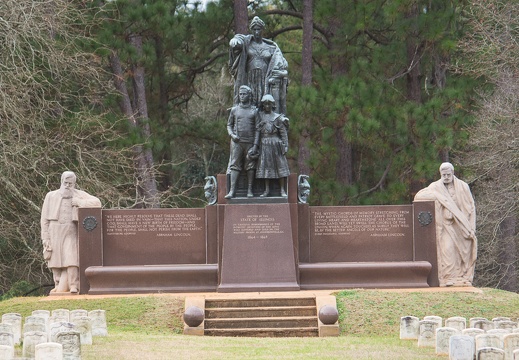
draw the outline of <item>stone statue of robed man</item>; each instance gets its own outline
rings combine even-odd
[[[79,265],[78,242],[78,207],[101,207],[101,203],[98,198],[75,188],[76,182],[76,175],[70,171],[65,171],[61,177],[61,186],[59,190],[52,191],[46,194],[41,213],[41,236],[43,244],[44,257],[47,262],[48,267],[52,270],[55,287],[51,292],[64,292],[77,293],[79,286]]]
[[[475,204],[468,184],[454,176],[454,166],[449,163],[443,163],[440,167],[441,179],[432,183],[428,187],[421,190],[415,196],[415,201],[426,200],[435,201],[435,210],[439,281],[441,286],[471,286],[473,281],[475,264],[477,255],[476,220]]]

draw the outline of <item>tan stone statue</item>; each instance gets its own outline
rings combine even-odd
[[[454,176],[454,166],[449,163],[442,163],[440,167],[441,179],[432,183],[428,187],[421,190],[415,195],[415,201],[426,200],[435,201],[435,210],[439,281],[441,286],[471,286],[473,280],[475,263],[477,255],[476,222],[475,204],[468,184]]]
[[[99,199],[83,191],[75,189],[76,181],[76,175],[70,171],[65,171],[61,177],[61,189],[47,193],[43,204],[41,216],[41,236],[43,244],[44,256],[48,266],[52,270],[55,287],[51,292],[64,292],[77,293],[79,285],[78,223],[78,207],[102,207]]]

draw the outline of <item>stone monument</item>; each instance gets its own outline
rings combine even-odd
[[[454,174],[454,166],[449,163],[443,163],[440,167],[441,179],[431,184],[426,188],[419,191],[415,197],[415,202],[424,200],[435,201],[436,225],[436,231],[439,267],[438,271],[440,286],[471,286],[473,280],[475,263],[477,255],[476,223],[475,204],[468,184],[457,178]]]
[[[287,63],[279,47],[274,42],[261,38],[265,25],[262,20],[255,16],[250,25],[251,35],[236,35],[230,42],[230,71],[234,78],[235,100],[239,103],[231,109],[227,126],[228,133],[231,138],[231,151],[228,169],[228,194],[224,197],[230,201],[223,213],[223,239],[220,283],[218,289],[223,292],[242,291],[255,291],[298,290],[291,215],[287,199],[286,181],[290,173],[286,155],[288,148],[288,118],[284,115],[286,108]],[[242,170],[246,172],[247,183],[246,199],[239,203],[232,203],[233,199],[241,196],[239,177]],[[254,182],[261,190],[258,200],[253,188]],[[266,203],[259,200],[273,197],[280,198]],[[281,109],[283,113],[276,113],[273,109]]]
[[[230,155],[226,173],[206,178],[204,192],[208,205],[204,208],[120,209],[80,208],[78,222],[80,269],[80,293],[97,294],[166,292],[217,292],[310,290],[357,288],[405,288],[439,286],[434,200],[420,201],[407,205],[341,206],[310,206],[308,202],[310,191],[310,180],[307,175],[290,173],[287,158],[289,130],[286,96],[288,80],[288,64],[277,44],[262,37],[265,24],[257,17],[250,24],[251,35],[235,35],[230,42],[230,71],[234,79],[234,99],[227,123],[227,130],[230,137]]]
[[[70,171],[65,171],[61,177],[61,189],[47,193],[43,204],[41,216],[41,236],[43,244],[44,256],[48,266],[52,270],[55,286],[51,293],[78,293],[79,285],[78,233],[78,207],[102,207],[99,199],[83,191],[76,189],[76,175]]]

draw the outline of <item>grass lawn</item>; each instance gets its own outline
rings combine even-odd
[[[401,316],[412,315],[421,318],[428,315],[437,315],[445,319],[454,316],[492,318],[505,315],[515,321],[519,318],[519,294],[491,289],[481,289],[480,292],[440,292],[361,290],[346,290],[336,294],[340,317],[341,336],[334,338],[243,338],[182,336],[183,323],[182,318],[184,298],[173,294],[164,294],[102,298],[93,296],[78,299],[42,298],[35,297],[15,298],[0,302],[0,313],[17,312],[25,316],[38,309],[51,310],[60,308],[93,310],[106,309],[109,336],[104,338],[94,338],[94,345],[82,347],[82,360],[99,359],[151,359],[155,360],[166,359],[346,359],[438,359],[433,348],[418,348],[416,342],[399,340],[399,324]]]

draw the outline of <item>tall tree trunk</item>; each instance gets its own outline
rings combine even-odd
[[[502,286],[499,288],[514,292],[519,291],[519,286],[516,263],[517,259],[517,247],[514,239],[517,234],[517,218],[515,214],[510,214],[500,223],[498,237],[499,235],[499,242],[502,243],[500,257],[501,269],[500,274]]]
[[[421,79],[422,79],[421,68],[421,60],[422,44],[417,41],[418,37],[418,31],[416,26],[411,26],[410,31],[406,40],[406,48],[407,66],[406,81],[407,91],[406,96],[407,100],[418,104],[422,104]],[[422,183],[413,176],[409,185],[410,189],[409,199],[413,199],[415,194],[423,187]],[[415,137],[415,133],[416,119],[410,118],[408,125],[408,131],[411,143],[417,145],[418,140]],[[418,9],[418,5],[416,3],[411,4],[406,14],[406,18],[417,19],[419,13]]]
[[[247,8],[248,2],[247,0],[234,0],[234,26],[235,34],[247,34],[248,30],[247,31],[248,25],[248,12]]]
[[[160,207],[157,195],[157,190],[153,168],[153,161],[151,149],[147,149],[142,145],[136,145],[133,147],[134,159],[134,164],[137,181],[137,192],[136,207]],[[141,127],[142,119],[139,121],[140,114],[138,110],[134,110],[129,94],[120,60],[116,53],[112,52],[110,56],[110,62],[114,77],[114,81],[115,87],[121,96],[119,103],[120,107],[130,126],[135,129],[146,137],[146,132],[149,137],[149,124],[147,124],[148,128],[143,132]],[[137,99],[137,104],[143,101]]]
[[[301,82],[303,87],[312,86],[313,65],[312,56],[313,24],[313,0],[304,0],[303,7],[303,38],[302,61],[302,80]],[[299,173],[309,175],[310,173],[309,161],[310,157],[309,140],[310,140],[307,119],[301,119],[306,124],[302,130],[299,139],[298,162],[298,167]]]
[[[156,36],[154,40],[155,40],[156,65],[157,67],[157,80],[159,84],[159,99],[158,108],[160,119],[162,124],[166,123],[168,119],[168,88],[165,69],[165,60],[163,39],[159,36]]]
[[[302,60],[302,86],[308,86],[312,84],[312,74],[313,76],[312,67],[312,58],[313,26],[313,0],[304,0],[303,5],[303,37]]]
[[[138,126],[146,143],[150,139],[151,133],[147,105],[145,87],[145,70],[143,65],[139,61],[133,65],[133,78],[132,76],[133,92],[136,100],[137,120]],[[138,174],[138,180],[145,207],[158,208],[160,205],[158,197],[157,186],[153,168],[154,162],[152,152],[150,148],[144,147],[142,153],[143,163],[144,167],[140,168]],[[134,47],[140,59],[142,55],[142,36],[138,35],[132,35],[129,39],[131,45]]]
[[[348,116],[347,110],[337,115],[338,117],[335,129],[335,141],[338,157],[335,168],[336,172],[336,181],[343,186],[347,186],[353,184],[353,147],[350,141],[345,138],[344,129]],[[330,60],[332,78],[335,79],[346,74],[348,70],[345,58],[345,51],[338,34],[343,25],[339,15],[329,20],[329,33],[331,34],[330,55]],[[343,199],[341,203],[346,204],[348,199]]]
[[[447,79],[446,75],[450,62],[449,56],[442,55],[439,49],[435,48],[432,56],[433,60],[433,77],[432,81],[434,86],[442,92],[445,88]],[[450,157],[449,148],[444,148],[440,150],[439,155],[441,162],[450,162]],[[442,121],[450,115],[447,111],[443,111],[441,115]]]

